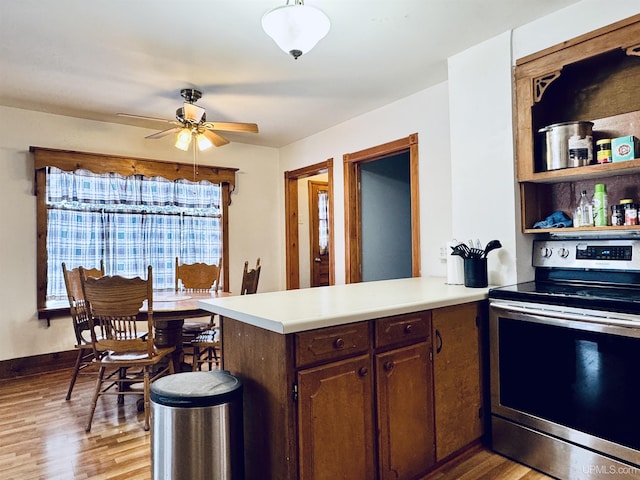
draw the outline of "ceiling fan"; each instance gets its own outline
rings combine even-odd
[[[213,145],[220,147],[230,142],[215,131],[219,131],[258,133],[258,126],[254,123],[222,122],[207,122],[205,109],[196,105],[195,102],[202,97],[202,91],[186,87],[179,92],[185,101],[183,107],[176,109],[176,119],[172,120],[121,113],[116,114],[120,116],[165,122],[176,126],[146,136],[147,139],[158,139],[176,132],[176,139],[175,146],[180,149],[186,151],[194,137],[200,151],[207,149]]]

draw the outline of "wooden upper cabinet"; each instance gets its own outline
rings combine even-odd
[[[433,374],[435,405],[436,451],[438,462],[478,439],[484,434],[482,375],[481,345],[479,327],[481,312],[479,303],[470,303],[461,305],[437,309],[432,311],[433,341]]]
[[[636,189],[640,179],[640,159],[620,162],[545,171],[543,146],[544,134],[538,132],[541,128],[561,122],[593,121],[594,148],[597,139],[631,135],[640,138],[640,96],[637,92],[640,84],[640,14],[529,56],[517,60],[515,71],[516,107],[516,157],[517,177],[521,187],[523,231],[530,233],[542,231],[532,229],[534,223],[545,218],[556,210],[566,211],[571,218],[580,190],[585,189],[592,194],[595,183],[606,183],[609,196],[609,204],[616,203],[622,198],[637,195],[636,200],[640,200],[640,192]]]

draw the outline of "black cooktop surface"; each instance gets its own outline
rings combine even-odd
[[[619,286],[553,282],[530,281],[522,283],[493,288],[489,292],[489,298],[532,302],[544,304],[550,304],[580,308],[640,314],[640,286]]]

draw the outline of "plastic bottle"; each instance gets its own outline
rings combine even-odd
[[[578,226],[584,227],[585,226],[594,226],[593,215],[593,207],[592,202],[588,199],[586,190],[582,190],[580,199],[577,208]]]
[[[593,200],[593,211],[594,223],[595,227],[608,226],[608,202],[606,188],[606,184],[596,184],[595,186]]]

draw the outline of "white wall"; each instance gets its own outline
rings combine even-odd
[[[417,132],[419,136],[419,163],[421,247],[421,271],[423,276],[446,276],[446,266],[439,256],[439,249],[451,236],[451,211],[450,174],[448,93],[447,82],[435,86],[311,136],[281,149],[279,186],[282,200],[284,189],[284,172],[324,161],[330,158],[334,158],[334,229],[336,284],[345,282],[344,243],[344,193],[342,159],[344,155],[401,138]],[[284,230],[284,216],[281,221],[281,230]]]
[[[36,223],[33,159],[28,152],[29,146],[35,146],[186,162],[192,162],[191,156],[174,148],[169,140],[144,140],[149,130],[106,123],[89,121],[4,107],[0,107],[0,164],[3,173],[0,177],[0,270],[0,360],[67,350],[75,343],[70,318],[55,318],[48,329],[45,321],[37,319],[36,304]],[[230,210],[230,279],[232,291],[240,288],[243,264],[246,258],[252,263],[260,255],[262,267],[259,291],[277,290],[283,282],[279,267],[284,261],[279,250],[283,235],[272,226],[278,223],[279,207],[276,185],[278,153],[275,149],[232,143],[224,147],[200,154],[199,163],[240,168],[237,177],[237,189],[232,195]]]
[[[483,246],[491,239],[499,239],[504,247],[488,255],[489,284],[516,283],[514,222],[516,215],[514,182],[514,157],[512,120],[510,34],[507,32],[449,59],[449,75],[451,128],[453,235],[457,240],[480,239]]]
[[[489,282],[495,284],[504,284],[533,279],[533,270],[530,265],[532,235],[521,235],[519,195],[515,178],[513,138],[513,92],[511,74],[515,60],[630,16],[640,13],[640,2],[621,0],[585,0],[511,32],[505,33],[465,51],[449,59],[449,92],[451,119],[451,155],[452,175],[453,235],[461,239],[478,236],[485,242],[491,237],[499,239],[505,247],[489,257]]]

